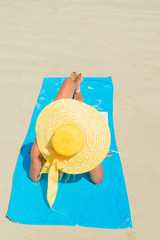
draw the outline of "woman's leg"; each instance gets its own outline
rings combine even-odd
[[[94,169],[89,172],[90,179],[96,184],[100,184],[103,180],[103,175],[104,175],[102,166],[101,164]],[[74,98],[79,101],[84,102],[84,100],[82,96],[81,92],[78,93],[74,95],[76,96]],[[80,91],[80,88],[79,89]]]
[[[73,72],[70,77],[70,78],[64,80],[64,81],[61,87],[54,100],[56,100],[64,98],[72,98],[73,96],[74,91],[79,87],[81,81],[83,80],[81,74],[77,75],[77,73]],[[32,180],[32,181],[36,182],[42,178],[39,175],[40,172],[43,165],[41,160],[40,157],[40,152],[37,143],[36,139],[35,138],[31,151],[31,159],[30,172],[30,176]]]
[[[82,96],[81,92],[77,93],[75,93],[74,99],[79,101],[84,102],[84,100]]]
[[[82,75],[80,73],[78,76],[76,72],[73,72],[70,77],[70,78],[65,79],[62,85],[61,86],[61,87],[54,100],[56,100],[66,98],[72,98],[75,91],[79,86],[81,81],[83,81]]]

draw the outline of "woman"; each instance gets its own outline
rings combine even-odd
[[[70,98],[72,99],[74,93],[74,99],[79,101],[84,102],[82,95],[80,91],[80,84],[83,80],[83,77],[81,73],[79,74],[78,74],[75,72],[73,72],[70,77],[70,78],[65,79],[61,87],[54,100],[62,99],[66,98]],[[40,180],[41,179],[40,172],[43,166],[45,161],[40,153],[37,143],[36,139],[35,138],[31,151],[31,161],[30,172],[30,176],[33,182],[36,182]],[[90,177],[92,181],[96,184],[100,184],[102,182],[103,178],[103,169],[101,163],[100,165],[89,172]]]

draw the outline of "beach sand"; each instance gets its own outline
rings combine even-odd
[[[67,240],[92,240],[96,239],[133,240],[158,240],[160,235],[159,227],[160,199],[160,151],[159,147],[160,141],[160,113],[159,100],[160,83],[159,79],[160,67],[160,1],[113,1],[65,0],[57,1],[46,0],[10,1],[1,1],[0,14],[0,101],[1,116],[0,120],[1,136],[0,140],[1,150],[0,218],[0,231],[1,239],[10,240],[42,239]],[[40,89],[44,77],[68,77],[72,71],[80,72],[86,77],[98,76],[96,77],[112,76],[114,87],[114,121],[117,144],[120,154],[130,205],[133,224],[133,229],[117,230],[62,226],[32,226],[13,223],[5,217],[8,207],[12,183],[12,179],[20,148],[25,138]]]

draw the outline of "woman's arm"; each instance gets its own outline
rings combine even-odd
[[[35,182],[39,181],[41,178],[41,176],[39,174],[42,168],[42,163],[39,157],[40,153],[37,143],[36,138],[35,140],[32,147],[31,151],[30,155],[31,153],[31,161],[30,172],[30,176],[32,181]]]
[[[95,168],[89,172],[90,177],[92,181],[96,184],[100,184],[103,180],[103,178],[104,174],[103,169],[101,164],[99,165]]]
[[[41,176],[39,174],[42,168],[42,162],[40,158],[40,152],[37,143],[36,138],[35,140],[32,147],[31,152],[31,161],[30,172],[30,176],[33,182],[36,182],[40,180],[41,178]],[[100,184],[103,180],[103,176],[104,176],[102,165],[101,164],[89,172],[90,177],[92,181],[96,184]]]

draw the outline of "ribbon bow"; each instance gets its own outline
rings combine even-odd
[[[58,184],[58,171],[61,170],[67,166],[68,162],[67,160],[60,160],[56,158],[51,162],[48,159],[45,163],[42,168],[41,173],[40,171],[40,176],[44,173],[48,173],[48,181],[47,198],[48,202],[50,206],[50,208],[53,204],[55,200],[57,194]]]

